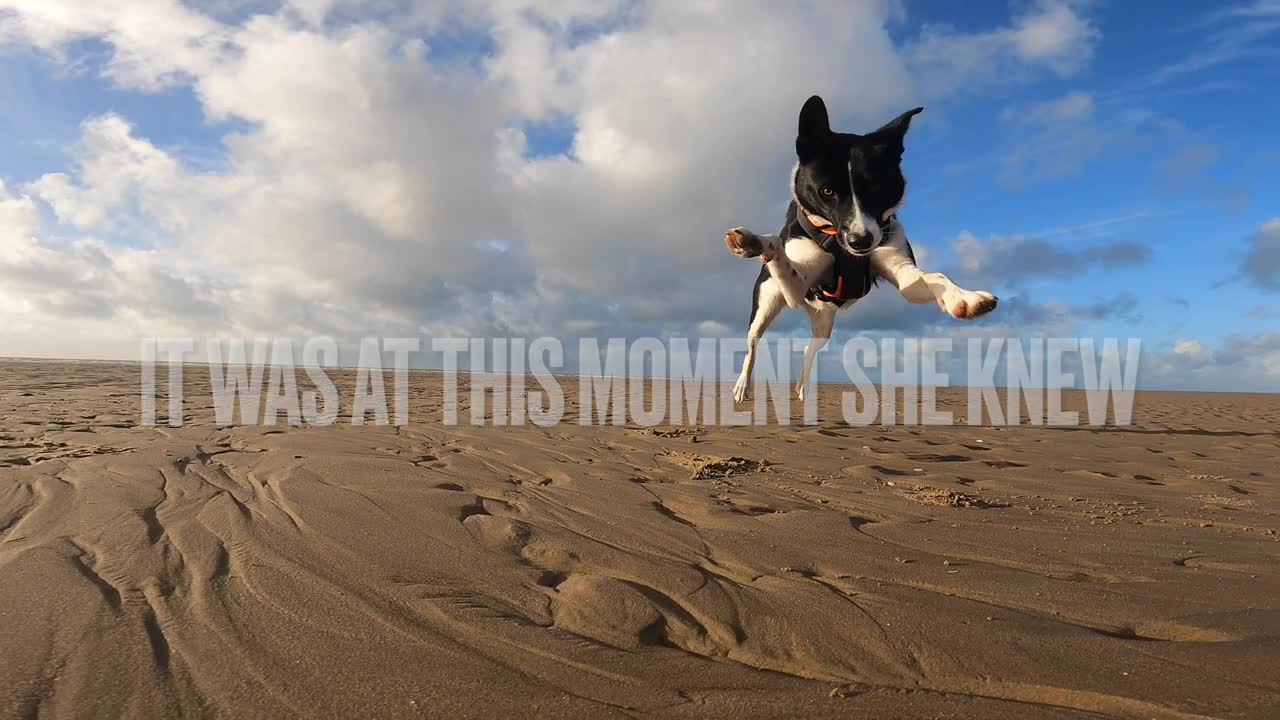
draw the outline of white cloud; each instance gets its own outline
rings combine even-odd
[[[157,335],[218,322],[234,304],[233,290],[177,258],[149,250],[114,248],[88,236],[69,241],[41,238],[46,234],[31,196],[11,194],[0,182],[0,305],[10,342],[26,340],[32,348],[81,346],[75,355],[92,355],[105,345],[108,355],[118,354],[122,346],[111,338],[111,330],[123,322],[135,327],[143,323]]]
[[[1001,182],[1015,186],[1045,179],[1078,174],[1089,163],[1107,153],[1129,151],[1150,143],[1156,138],[1185,140],[1186,131],[1178,122],[1145,110],[1126,109],[1108,114],[1101,114],[1093,96],[1085,91],[1072,91],[1058,98],[1032,103],[1011,105],[1002,111],[1001,118],[1009,127],[1004,143],[1009,149],[996,157]]]
[[[106,76],[124,86],[153,89],[179,82],[207,67],[211,58],[226,50],[226,27],[175,0],[134,0],[106,3],[95,0],[6,0],[0,7],[0,37],[24,41],[46,51],[61,54],[72,41],[90,37],[103,39],[115,49]]]
[[[1007,122],[1022,124],[1047,125],[1068,122],[1078,122],[1090,119],[1094,111],[1094,102],[1091,94],[1081,91],[1073,91],[1058,99],[1033,103],[1025,107],[1008,107],[1002,112],[1001,119]]]
[[[785,201],[797,109],[810,93],[825,95],[839,127],[872,128],[922,98],[973,90],[921,83],[928,41],[939,37],[964,52],[955,75],[981,86],[997,73],[1070,72],[1090,54],[1097,30],[1070,4],[1043,1],[1002,27],[971,35],[933,29],[908,47],[895,46],[885,26],[899,12],[895,3],[631,2],[358,3],[351,0],[289,0],[285,5],[229,2],[204,13],[176,0],[0,0],[0,33],[70,63],[76,42],[94,37],[111,48],[102,73],[118,86],[146,92],[175,85],[190,87],[210,121],[236,120],[216,170],[197,169],[139,132],[129,118],[110,114],[86,118],[68,168],[53,168],[3,196],[0,213],[23,220],[6,224],[6,269],[26,279],[0,320],[17,329],[1,352],[50,347],[49,335],[117,343],[124,357],[137,353],[131,336],[167,333],[462,333],[684,332],[744,325],[754,267],[726,256],[719,237],[728,224],[775,228]],[[570,153],[529,159],[523,126],[559,117],[574,130]],[[920,311],[885,293],[861,314],[872,327],[919,322]],[[438,54],[432,45],[473,31],[492,48],[485,57]],[[786,43],[779,38],[808,36],[823,27],[824,43]]]
[[[1247,241],[1247,252],[1240,265],[1240,274],[1251,284],[1260,289],[1271,291],[1280,291],[1280,217],[1276,217],[1263,224]]]
[[[1192,51],[1159,69],[1147,78],[1146,85],[1150,87],[1172,82],[1229,64],[1261,58],[1265,63],[1274,56],[1274,36],[1280,32],[1280,4],[1273,0],[1256,0],[1252,3],[1217,8],[1208,12],[1196,29],[1199,43]]]
[[[1280,390],[1280,332],[1271,331],[1252,334],[1237,333],[1229,335],[1214,349],[1197,339],[1181,338],[1168,348],[1144,348],[1140,383],[1143,387],[1206,390],[1238,390],[1273,391]]]
[[[9,192],[3,179],[0,179],[0,237],[5,240],[0,245],[0,253],[12,250],[37,232],[39,218],[35,204],[29,196],[15,196]]]
[[[1022,235],[993,235],[984,240],[967,231],[962,231],[951,241],[959,267],[977,282],[987,285],[1015,286],[1024,284],[1046,275],[1060,276],[1065,273],[1082,273],[1091,269],[1104,269],[1144,264],[1150,257],[1151,251],[1147,245],[1132,241],[1114,240],[1083,247],[1078,244],[1061,241],[1055,242]]]
[[[46,174],[28,186],[29,191],[49,204],[60,221],[80,229],[101,231],[111,229],[113,215],[126,208],[130,200],[140,197],[151,198],[150,193],[165,188],[174,188],[183,174],[179,162],[146,141],[133,137],[129,124],[118,115],[103,115],[83,122],[80,146],[76,150],[75,178],[61,172]],[[153,203],[147,214],[153,216],[166,213],[168,206]]]
[[[1061,74],[1070,74],[1080,67],[1091,57],[1094,44],[1100,36],[1100,32],[1069,3],[1055,0],[1041,0],[1036,10],[1021,17],[1009,33],[1011,42],[1019,56],[1028,60],[1044,62]]]
[[[1208,358],[1209,354],[1207,348],[1200,341],[1192,339],[1179,339],[1175,341],[1172,351],[1174,354],[1192,361],[1200,361]]]
[[[1040,0],[1005,26],[978,33],[960,32],[949,26],[928,26],[908,48],[911,65],[921,78],[927,78],[928,87],[937,93],[957,86],[1007,83],[1022,80],[1035,68],[1046,67],[1059,76],[1071,76],[1088,62],[1101,35],[1097,27],[1070,2],[1063,0]]]

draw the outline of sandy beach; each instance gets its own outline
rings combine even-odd
[[[0,372],[0,718],[652,717],[1083,718],[1275,718],[1280,713],[1280,490],[1280,400],[1264,394],[1139,393],[1132,427],[848,427],[839,417],[833,388],[824,387],[817,425],[721,427],[444,427],[436,374],[413,375],[414,416],[408,426],[216,426],[205,375],[188,372],[187,421],[181,428],[140,426],[137,365],[9,361]],[[940,405],[962,407],[964,390],[943,390]]]

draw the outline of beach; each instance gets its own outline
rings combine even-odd
[[[154,425],[141,425],[137,364],[5,360],[0,374],[0,718],[676,717],[1061,718],[1272,718],[1280,716],[1280,497],[1280,404],[1274,395],[1139,391],[1131,426],[849,426],[840,418],[838,388],[821,386],[818,423],[729,426],[580,426],[572,383],[564,422],[549,426],[444,425],[439,373],[412,373],[409,424],[217,426],[204,371],[189,369],[183,426]],[[943,388],[938,403],[963,418],[964,388]],[[329,373],[345,398],[355,373]]]

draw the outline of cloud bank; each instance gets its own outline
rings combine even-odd
[[[608,2],[235,0],[200,7],[175,0],[0,0],[0,42],[8,51],[35,53],[64,72],[89,73],[128,93],[188,93],[219,142],[212,160],[149,139],[136,118],[105,112],[84,118],[63,167],[0,182],[0,322],[7,328],[5,353],[136,358],[138,337],[164,335],[328,335],[350,342],[362,335],[741,335],[756,267],[725,256],[719,236],[731,224],[773,230],[785,206],[796,110],[812,92],[825,95],[838,127],[869,130],[912,104],[946,104],[1043,78],[1068,79],[1088,64],[1101,35],[1080,4],[1058,0],[1020,4],[1009,19],[978,30],[927,25],[913,29],[898,2]],[[1136,298],[1120,293],[1083,306],[1037,297],[1036,278],[1065,270],[1080,274],[1142,264],[1151,252],[1139,242],[1119,241],[1080,250],[1041,238],[960,233],[934,257],[963,284],[991,285],[1007,299],[1000,317],[959,330],[929,307],[910,306],[892,293],[876,293],[857,307],[857,330],[982,335],[1072,332],[1088,321],[1140,319]],[[1005,122],[1061,157],[1098,152],[1078,142],[1095,111],[1092,95],[1076,91],[1005,113]],[[1242,275],[1259,287],[1276,289],[1269,225],[1255,237]],[[1064,171],[1035,157],[1007,157],[1003,172],[1052,175]],[[780,39],[805,36],[822,26],[824,43],[787,43]],[[797,314],[777,328],[799,330]]]

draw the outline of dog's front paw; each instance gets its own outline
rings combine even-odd
[[[739,227],[727,231],[725,235],[725,243],[730,252],[741,257],[750,258],[770,254],[766,242],[759,236],[744,228]]]
[[[995,309],[998,303],[998,299],[990,293],[985,291],[975,291],[960,290],[945,295],[938,301],[945,312],[958,319],[972,319],[986,314]]]

